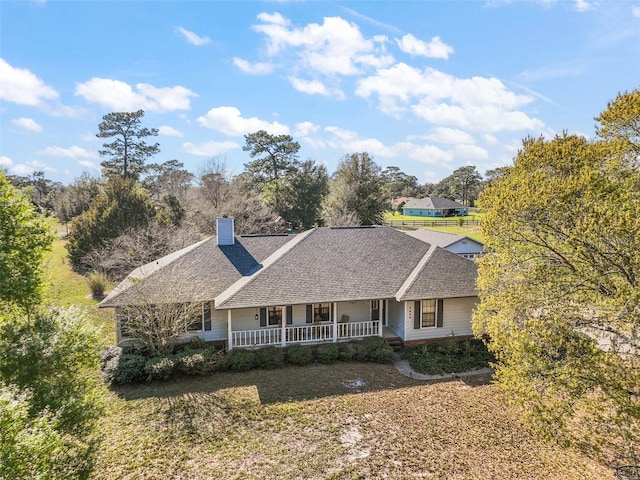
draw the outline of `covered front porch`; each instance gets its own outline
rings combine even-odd
[[[256,311],[245,309],[227,311],[228,340],[227,347],[229,351],[235,348],[250,348],[271,345],[284,347],[291,344],[313,344],[344,341],[372,336],[382,336],[386,312],[386,300],[371,300],[373,301],[350,302],[345,305],[335,303],[261,308]],[[252,323],[255,328],[245,328]]]

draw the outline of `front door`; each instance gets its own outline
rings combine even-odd
[[[382,320],[383,326],[386,326],[386,316],[385,312],[386,302],[383,300],[372,300],[370,303],[371,308],[370,315],[371,320],[374,321]]]

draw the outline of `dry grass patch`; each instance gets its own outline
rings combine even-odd
[[[496,388],[488,384],[488,377],[477,377],[470,380],[423,384],[402,376],[391,366],[371,364],[336,364],[234,373],[226,372],[203,378],[186,378],[167,383],[144,385],[113,390],[110,414],[103,420],[101,428],[105,436],[94,477],[98,479],[278,479],[438,478],[447,479],[592,479],[612,478],[612,472],[580,454],[541,442],[527,432],[512,409],[507,406]]]

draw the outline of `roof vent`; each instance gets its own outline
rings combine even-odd
[[[234,234],[234,218],[224,215],[216,219],[216,237],[218,246],[229,245],[234,245],[235,241]]]

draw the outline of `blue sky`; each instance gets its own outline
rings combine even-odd
[[[288,133],[301,144],[300,157],[324,163],[331,174],[344,154],[367,150],[381,167],[394,165],[423,182],[440,180],[460,166],[475,165],[480,172],[510,163],[526,135],[550,137],[563,131],[593,136],[596,116],[618,92],[640,88],[640,1],[533,1],[315,2],[59,1],[0,1],[0,166],[17,175],[44,169],[48,178],[68,183],[85,171],[100,174],[98,151],[104,140],[95,137],[103,115],[115,111],[145,110],[144,126],[159,128],[160,153],[153,161],[180,160],[193,172],[210,157],[224,158],[230,171],[239,174],[250,157],[242,149],[245,134],[263,129],[275,134]]]

